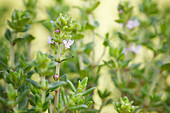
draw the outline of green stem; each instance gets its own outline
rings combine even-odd
[[[146,70],[144,72],[144,76],[146,77],[148,73],[151,68],[150,67],[152,66],[155,56],[153,56],[149,62],[147,64],[145,68]]]
[[[52,113],[52,106],[51,101],[50,99],[49,109],[50,113]]]
[[[13,110],[14,110],[14,113],[18,113],[17,107],[15,106]]]
[[[95,31],[93,29],[92,34],[92,38],[93,46],[92,59],[92,64],[95,65]]]
[[[15,62],[14,63],[15,57],[15,44],[12,42],[10,44],[10,64],[11,68],[14,68]],[[14,37],[12,37],[12,40],[16,39],[17,37],[17,33],[14,33]]]
[[[59,87],[55,92],[55,96],[54,105],[54,113],[58,112],[56,111],[56,107],[58,107],[59,95],[60,91]]]
[[[27,42],[27,57],[29,62],[31,59],[31,54],[30,56],[31,50],[31,43],[29,42]]]
[[[99,109],[100,113],[101,113],[103,106],[103,102],[102,100],[102,104]]]
[[[14,44],[12,42],[10,45],[10,64],[11,68],[13,68],[15,64],[14,63],[14,58],[15,60],[14,55]]]
[[[92,66],[91,71],[91,75],[94,76],[95,76],[96,72],[95,74],[95,66],[96,68],[95,59],[95,31],[93,29],[92,34],[92,38],[93,46],[92,57],[92,61],[91,68]]]
[[[105,54],[106,50],[106,47],[104,47],[103,51],[97,62],[97,66],[99,64]]]
[[[8,91],[8,84],[6,80],[6,76],[4,71],[4,77],[5,89],[7,93]]]
[[[74,111],[77,113],[79,113],[79,110]]]
[[[58,43],[58,49],[57,58],[58,62],[56,66],[56,75],[60,76],[60,64],[61,50],[61,45],[62,44]],[[59,87],[55,92],[55,96],[54,105],[54,113],[56,113],[56,107],[58,107],[59,95],[60,91]]]
[[[79,65],[80,70],[83,70],[84,68],[83,60],[81,50],[80,53],[78,49],[78,53]],[[78,41],[78,47],[80,47],[80,41]]]
[[[65,108],[64,113],[66,113],[67,109],[66,110]]]
[[[143,112],[143,113],[147,113],[147,108],[144,107]]]
[[[44,88],[45,88],[45,76],[42,76],[42,82],[43,86],[42,93],[42,103],[46,102],[45,101],[45,94],[46,92]]]
[[[161,74],[160,70],[155,77],[151,85],[150,92],[149,91],[149,96],[151,96],[153,92],[154,88],[155,89],[157,82],[158,82],[161,75],[160,72]]]
[[[119,65],[117,60],[115,59],[114,59],[116,66],[117,71],[117,75],[118,83],[120,84],[122,82],[121,78]]]
[[[80,52],[78,55],[79,62],[79,66],[80,70],[83,70],[84,68],[83,59],[82,58],[82,54]]]

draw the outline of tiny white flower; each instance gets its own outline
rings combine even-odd
[[[50,44],[54,44],[54,41],[51,41],[51,37],[48,37],[47,43],[48,42]]]
[[[67,40],[63,40],[64,46],[65,44],[65,49],[71,48],[70,47],[74,42],[74,40],[70,40],[70,38],[67,42]]]

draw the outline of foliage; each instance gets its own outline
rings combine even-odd
[[[118,113],[133,113],[134,111],[137,107],[132,105],[133,103],[133,101],[130,102],[128,98],[126,96],[122,98],[121,97],[120,102],[113,103],[115,108]]]

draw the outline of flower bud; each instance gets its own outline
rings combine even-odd
[[[59,76],[58,75],[54,75],[54,79],[57,80],[59,79]]]
[[[122,12],[123,14],[123,10],[119,10],[120,15]]]
[[[60,33],[60,30],[55,30],[56,33]]]

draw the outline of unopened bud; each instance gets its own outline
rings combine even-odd
[[[60,33],[60,30],[55,30],[56,33]]]
[[[58,74],[57,76],[56,74],[54,77],[55,80],[58,80],[59,78]]]

